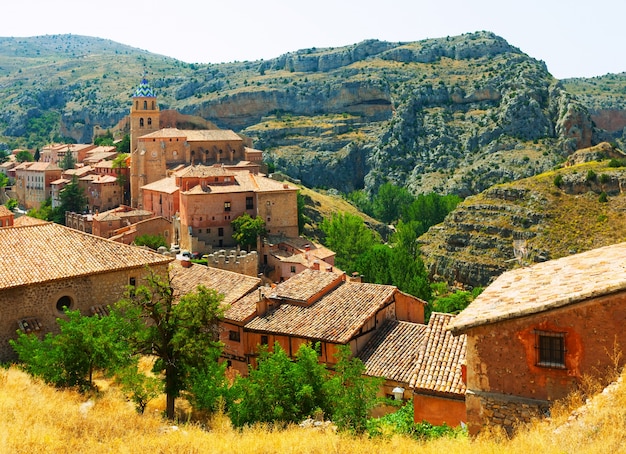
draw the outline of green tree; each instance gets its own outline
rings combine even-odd
[[[380,284],[391,285],[392,282],[389,265],[392,259],[393,251],[387,244],[377,244],[362,254],[357,258],[355,267],[362,276],[365,282]]]
[[[100,135],[94,138],[93,143],[98,146],[112,146],[114,143],[114,139],[113,135],[110,130],[106,129],[108,130],[102,135]]]
[[[360,359],[353,357],[349,346],[345,345],[340,347],[336,356],[337,362],[334,375],[328,384],[332,398],[331,414],[332,420],[341,430],[346,430],[356,433],[361,433],[366,430],[369,413],[380,401],[376,396],[384,379],[364,376],[365,367]]]
[[[16,161],[21,163],[22,162],[32,162],[34,159],[33,155],[27,150],[20,150],[16,155]]]
[[[400,217],[403,209],[410,205],[414,199],[412,195],[405,189],[388,182],[382,185],[373,200],[372,204],[374,216],[381,221],[387,224],[397,221]]]
[[[60,165],[63,170],[73,169],[75,167],[76,161],[73,156],[73,154],[70,149],[69,145],[68,144],[68,148],[65,153],[62,160],[61,159]]]
[[[55,220],[55,216],[57,215],[57,211],[53,209],[51,203],[51,199],[47,198],[40,204],[39,208],[35,208],[31,209],[27,212],[28,216],[48,221],[52,221]]]
[[[320,228],[324,232],[325,236],[324,244],[336,253],[336,263],[339,268],[347,272],[359,271],[357,268],[357,261],[360,255],[367,252],[370,248],[379,243],[374,232],[367,228],[362,218],[358,216],[347,213],[339,213],[333,215],[330,220],[324,219],[320,224]]]
[[[144,234],[145,235],[140,235],[135,238],[134,243],[137,246],[146,246],[156,251],[160,247],[167,247],[167,243],[164,237],[160,235],[156,235]]]
[[[9,179],[4,173],[0,173],[0,189],[5,187],[9,185]]]
[[[77,177],[74,175],[71,182],[69,183],[60,191],[59,196],[60,203],[59,210],[63,217],[63,222],[59,222],[64,224],[64,216],[66,211],[80,213],[85,210],[87,203],[87,198],[84,193],[84,191],[79,185]]]
[[[233,235],[233,239],[240,245],[247,248],[249,251],[252,247],[256,247],[258,237],[261,236],[266,235],[265,224],[261,217],[252,218],[249,214],[246,213],[234,219],[231,224],[234,230]]]
[[[121,153],[113,159],[112,168],[116,174],[116,180],[118,184],[123,192],[124,196],[124,202],[126,203],[128,199],[128,195],[126,190],[127,180],[125,173],[121,170],[127,168],[127,160],[128,154],[124,153]]]
[[[299,190],[297,196],[297,204],[298,226],[298,231],[301,235],[304,230],[305,225],[311,221],[305,214],[306,202],[304,195],[303,196]]]
[[[156,377],[147,375],[139,371],[138,366],[134,365],[118,370],[115,376],[115,381],[126,395],[132,400],[138,413],[143,414],[148,403],[153,399],[160,395],[162,390],[162,384],[160,379]]]
[[[233,402],[229,412],[234,425],[240,427],[258,422],[282,423],[298,422],[320,410],[329,410],[328,381],[328,372],[324,364],[320,364],[315,349],[307,344],[302,344],[296,353],[295,360],[291,360],[277,342],[271,352],[264,345],[261,349],[257,369],[250,369],[249,377],[238,377],[233,386],[232,395]]]
[[[85,386],[92,387],[94,370],[115,370],[129,365],[132,361],[129,346],[125,339],[130,329],[125,320],[115,313],[105,317],[90,317],[81,315],[79,311],[65,310],[66,319],[56,319],[60,330],[59,334],[49,333],[41,340],[33,334],[26,334],[18,330],[18,339],[9,341],[28,372],[58,386]]]
[[[115,146],[118,152],[123,153],[130,153],[130,137],[127,133]]]
[[[5,204],[5,205],[9,210],[13,211],[19,204],[17,200],[12,198],[10,198]]]
[[[219,321],[223,316],[224,308],[221,304],[223,297],[214,290],[199,286],[196,291],[186,294],[176,301],[170,279],[165,280],[156,274],[150,274],[147,279],[147,285],[137,287],[116,305],[129,321],[142,320],[146,321],[135,326],[135,331],[127,340],[137,354],[151,354],[157,357],[153,371],[164,374],[164,385],[166,397],[166,414],[169,419],[174,419],[175,400],[182,391],[191,388],[191,377],[201,371],[206,370],[219,355],[222,345],[219,341]]]

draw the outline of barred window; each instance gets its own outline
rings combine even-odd
[[[559,368],[565,368],[565,333],[561,332],[540,331],[536,329],[535,334],[535,346],[537,353],[537,366]]]

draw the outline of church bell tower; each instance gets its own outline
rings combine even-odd
[[[132,103],[130,111],[130,148],[131,156],[130,175],[131,197],[131,206],[138,207],[141,202],[139,199],[139,187],[145,179],[145,163],[141,160],[145,158],[143,154],[139,153],[137,149],[138,138],[156,131],[160,130],[160,113],[156,96],[145,75],[140,84],[135,91],[132,97]]]

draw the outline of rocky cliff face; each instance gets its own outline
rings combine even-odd
[[[334,188],[344,192],[364,188],[373,194],[384,181],[392,181],[418,193],[433,191],[453,193],[465,196],[478,193],[493,184],[530,176],[553,167],[573,152],[607,138],[606,132],[595,128],[587,108],[548,73],[544,65],[490,32],[480,32],[409,43],[390,43],[371,40],[335,49],[303,49],[270,60],[209,65],[188,65],[104,40],[62,35],[19,40],[0,37],[0,75],[6,83],[0,87],[0,129],[7,143],[36,146],[37,137],[45,143],[53,135],[70,137],[79,142],[90,142],[94,127],[115,128],[128,112],[130,96],[140,74],[149,67],[148,77],[158,93],[161,110],[176,109],[187,115],[201,117],[223,128],[230,128],[252,138],[256,147],[266,150],[266,160],[309,186]]]
[[[475,196],[469,197],[439,225],[433,227],[420,238],[422,252],[431,275],[435,278],[471,286],[485,286],[503,272],[509,269],[555,258],[626,240],[626,230],[622,218],[622,211],[626,206],[626,168],[609,167],[607,158],[611,156],[625,156],[607,144],[578,152],[577,164],[512,183],[497,185]],[[608,194],[607,201],[601,201],[601,193]],[[596,157],[602,161],[587,161]]]

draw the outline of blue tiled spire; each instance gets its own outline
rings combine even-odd
[[[133,97],[155,97],[155,96],[154,92],[147,79],[144,74],[144,76],[140,84],[135,91],[133,95]]]

